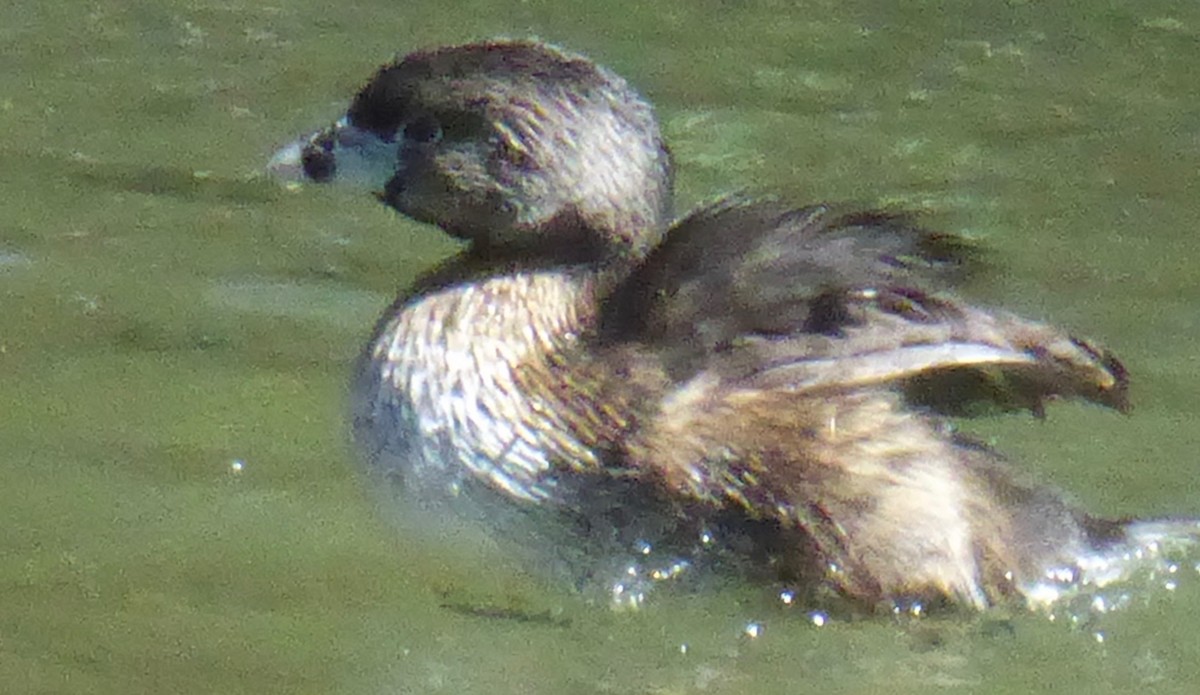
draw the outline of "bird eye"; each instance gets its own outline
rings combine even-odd
[[[459,141],[478,140],[486,137],[487,129],[486,120],[478,113],[458,111],[439,114],[439,119],[442,125],[443,137],[448,140]]]
[[[442,136],[442,128],[438,121],[429,115],[423,115],[415,118],[406,125],[404,131],[405,139],[413,143],[434,143],[440,140]]]

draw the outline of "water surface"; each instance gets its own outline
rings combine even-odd
[[[344,442],[342,411],[347,368],[376,315],[415,273],[454,250],[433,232],[341,190],[285,191],[255,177],[274,147],[334,115],[376,63],[416,47],[495,36],[538,36],[586,53],[626,75],[658,104],[680,166],[680,197],[688,204],[734,189],[917,207],[935,224],[975,236],[991,248],[998,272],[971,290],[975,297],[1070,326],[1111,346],[1133,371],[1135,410],[1129,418],[1076,404],[1056,405],[1044,423],[1017,415],[968,425],[1091,510],[1106,515],[1199,514],[1200,304],[1197,180],[1200,175],[1200,8],[1188,2],[658,2],[360,2],[130,1],[104,3],[16,3],[0,8],[0,312],[0,523],[0,682],[12,693],[504,693],[1095,692],[1192,692],[1200,677],[1200,576],[1182,565],[1175,589],[1138,594],[1129,607],[1082,626],[1011,611],[975,618],[814,622],[757,587],[731,586],[661,600],[637,615],[591,607],[472,536],[401,537],[380,520],[357,486]],[[498,607],[472,613],[442,606]]]

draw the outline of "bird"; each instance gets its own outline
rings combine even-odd
[[[1067,589],[1124,575],[1130,553],[1165,538],[1193,538],[1195,520],[1110,519],[1088,515],[995,450],[958,432],[945,417],[975,402],[1041,412],[1045,400],[1073,397],[1125,412],[1129,409],[1127,370],[1109,350],[1054,326],[968,303],[953,292],[977,253],[962,237],[923,229],[910,214],[837,203],[798,205],[773,197],[730,195],[675,218],[672,159],[651,104],[616,73],[577,53],[532,39],[496,39],[414,51],[378,68],[334,123],[281,147],[267,167],[279,179],[365,188],[382,204],[463,242],[462,251],[423,274],[382,314],[353,370],[350,421],[362,469],[393,504],[418,503],[434,514],[455,514],[559,550],[595,574],[600,556],[624,548],[630,556],[659,547],[672,549],[651,577],[670,579],[705,553],[743,571],[798,587],[813,601],[835,600],[868,611],[915,603],[979,610],[1008,601],[1032,603],[1050,586]],[[606,576],[618,595],[630,586]]]

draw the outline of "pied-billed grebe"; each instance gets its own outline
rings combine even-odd
[[[1026,482],[995,452],[954,435],[935,412],[954,409],[962,397],[927,387],[918,407],[911,384],[1003,376],[1022,403],[1037,408],[1047,396],[1076,396],[1121,409],[1126,405],[1126,372],[1112,355],[1052,327],[965,304],[942,291],[963,250],[954,238],[922,231],[900,216],[822,206],[793,209],[777,202],[731,200],[708,206],[672,224],[672,167],[651,107],[618,76],[580,56],[532,41],[493,41],[413,53],[377,72],[337,123],[280,151],[269,167],[277,174],[322,182],[348,179],[370,184],[385,204],[468,242],[466,250],[422,278],[384,314],[357,368],[353,431],[368,470],[381,479],[399,481],[414,497],[481,512],[486,521],[547,509],[574,526],[614,525],[619,543],[691,534],[698,545],[715,528],[752,527],[747,557],[762,551],[787,579],[864,604],[936,597],[979,609],[1000,598],[1028,593],[1049,574],[1086,580],[1080,565],[1107,547],[1115,554],[1137,542],[1127,524],[1090,518],[1042,487]]]

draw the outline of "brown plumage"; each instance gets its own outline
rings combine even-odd
[[[384,314],[359,364],[354,391],[354,432],[368,470],[439,511],[472,514],[497,527],[526,516],[613,540],[616,547],[647,538],[685,549],[705,533],[729,531],[725,551],[817,593],[836,593],[865,606],[912,599],[937,599],[977,608],[1026,591],[1051,570],[1074,568],[1088,555],[1135,542],[1124,524],[1092,520],[1040,485],[1029,483],[995,452],[954,435],[936,413],[961,411],[975,399],[1037,410],[1049,396],[1077,397],[1127,410],[1127,373],[1112,355],[1057,328],[964,303],[947,291],[969,260],[971,248],[956,237],[924,231],[903,215],[824,205],[797,208],[775,201],[729,199],[671,223],[671,163],[650,107],[621,78],[577,55],[530,41],[497,41],[418,52],[380,70],[354,100],[345,119],[281,152],[272,169],[321,182],[373,172],[381,201],[470,243],[462,254],[430,272]]]

